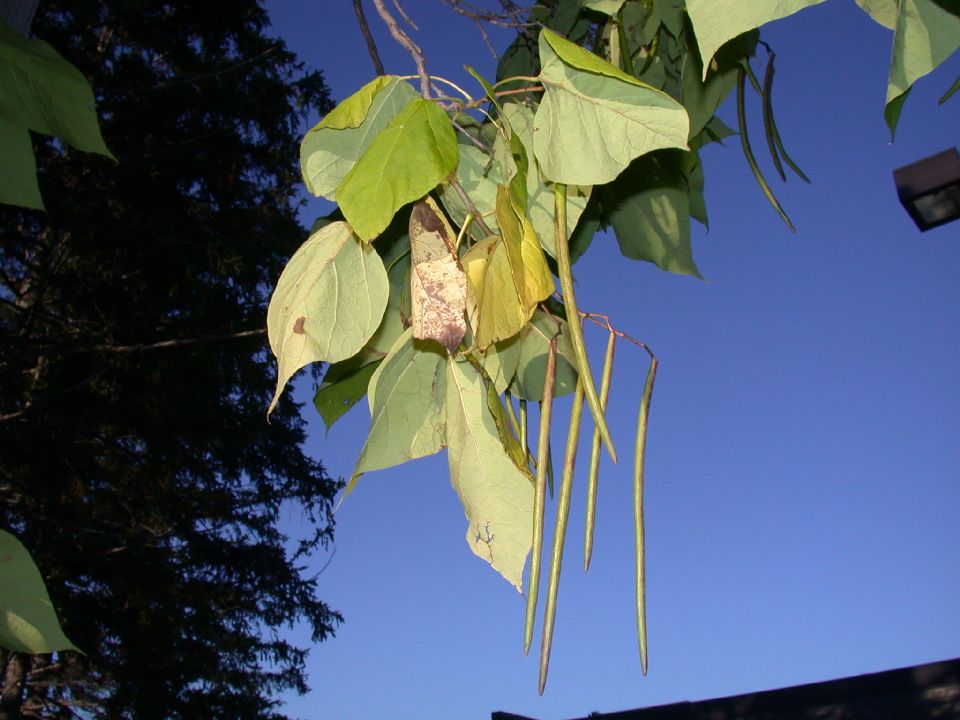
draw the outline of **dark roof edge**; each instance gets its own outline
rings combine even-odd
[[[960,658],[878,672],[775,689],[691,702],[687,701],[638,709],[591,715],[577,720],[694,720],[705,717],[718,718],[736,718],[747,714],[774,713],[833,704],[851,700],[902,694],[943,684],[960,685]],[[493,712],[491,720],[534,720],[526,717],[503,712]]]

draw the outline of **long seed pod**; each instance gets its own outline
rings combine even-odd
[[[567,189],[564,183],[554,183],[556,256],[563,301],[566,307],[572,344],[577,363],[578,375],[583,380],[585,396],[595,424],[599,430],[605,446],[614,462],[617,460],[616,452],[599,399],[593,379],[586,351],[573,284],[571,262],[566,231],[566,209]]]
[[[532,542],[528,583],[524,635],[524,655],[528,654],[532,641],[539,585],[543,536],[543,521],[545,504],[549,437],[553,402],[557,347],[556,336],[550,339],[538,438],[537,467],[533,515]]]
[[[775,69],[774,61],[775,55],[770,51],[768,58],[764,76],[762,99],[763,107],[762,113],[768,149],[776,169],[782,181],[786,182],[786,176],[777,148],[773,109],[772,104],[772,92]]]
[[[656,358],[652,356],[644,387],[639,412],[635,451],[633,495],[635,535],[636,573],[636,604],[638,637],[642,672],[646,676],[648,667],[647,656],[646,604],[645,585],[645,554],[643,497],[644,489],[644,462],[647,424],[652,394],[658,362]]]
[[[576,457],[579,440],[584,395],[582,382],[578,380],[576,387],[571,410],[561,478],[561,487],[557,506],[555,527],[551,555],[546,602],[542,633],[538,693],[542,695],[546,684],[556,613],[556,608],[565,538],[569,514]]]
[[[591,442],[591,453],[588,477],[584,542],[584,571],[588,571],[592,554],[599,470],[600,452],[601,439],[598,431],[594,429]],[[616,337],[615,333],[611,331],[608,338],[603,371],[601,379],[600,399],[602,411],[606,411],[611,383]]]
[[[951,86],[942,97],[938,99],[937,104],[940,105],[944,104],[948,99],[960,89],[960,77],[958,77]]]
[[[526,448],[524,442],[525,438],[522,435],[522,430],[517,417],[513,403],[512,395],[507,391],[504,395],[504,404],[506,412],[514,432],[520,440],[521,447],[526,453]]]
[[[739,131],[743,151],[749,166],[766,198],[791,231],[795,233],[796,229],[774,195],[758,166],[750,144],[747,129],[745,107],[745,79],[748,73],[742,64],[738,72],[737,94],[737,106]]]
[[[519,439],[522,447],[527,456],[528,465],[530,461],[530,453],[528,443],[528,424],[527,401],[521,398],[519,401],[519,425],[520,423]]]
[[[780,134],[777,128],[775,117],[771,114],[770,122],[771,124],[770,129],[772,130],[775,143],[779,154],[783,160],[798,177],[810,185],[811,180],[793,160],[787,152],[785,148]]]

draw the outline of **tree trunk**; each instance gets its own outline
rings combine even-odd
[[[6,659],[3,675],[2,695],[0,693],[0,720],[19,720],[21,707],[24,695],[26,676],[29,670],[30,657],[22,653],[10,652]]]

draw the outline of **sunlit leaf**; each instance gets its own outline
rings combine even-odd
[[[527,171],[527,213],[543,248],[549,255],[556,256],[552,183],[545,183],[538,168]],[[522,142],[528,158],[534,158],[534,110],[525,104],[511,103],[503,107],[503,113],[512,130]],[[574,185],[568,188],[568,205],[567,224],[568,236],[572,234],[587,204],[591,190],[589,186]]]
[[[620,10],[624,4],[625,0],[584,0],[583,5],[587,8],[611,16],[616,15]]]
[[[467,520],[466,540],[472,551],[486,561],[518,590],[522,592],[522,572],[530,548],[533,498],[533,482],[529,472],[524,472],[508,455],[501,442],[495,419],[488,406],[486,380],[471,363],[451,357],[446,363],[446,408],[448,453],[451,481],[462,503]]]
[[[416,341],[408,329],[395,343],[390,353],[373,374],[369,384],[368,399],[371,415],[371,428],[356,464],[346,492],[350,492],[362,473],[401,464],[409,460],[434,454],[445,446],[446,436],[444,405],[446,401],[445,386],[446,379],[445,352],[438,344],[428,341]]]
[[[898,12],[899,0],[856,0],[857,4],[874,20],[885,27],[892,30],[896,27]]]
[[[27,550],[17,538],[4,530],[0,530],[0,647],[17,652],[33,654],[43,654],[65,650],[78,650],[63,633],[39,570]]]
[[[408,203],[422,197],[455,171],[458,163],[458,149],[454,130],[448,117],[438,105],[421,98],[412,101],[381,130],[337,188],[336,193],[340,208],[358,236],[366,242],[375,238],[387,227],[397,210]]]
[[[687,0],[686,9],[692,23],[703,64],[703,77],[710,70],[710,61],[719,48],[729,40],[772,21],[788,16],[802,9],[818,4],[824,0],[750,0],[746,3],[742,0]]]
[[[301,169],[307,189],[315,195],[335,201],[337,187],[381,130],[407,105],[420,96],[408,83],[396,76],[379,76],[341,103],[305,135],[300,149]]]
[[[337,362],[351,357],[361,349],[377,328],[383,316],[389,293],[387,274],[382,261],[373,248],[358,241],[347,223],[341,221],[329,224],[310,237],[293,256],[281,275],[269,304],[267,320],[269,342],[278,362],[278,384],[269,411],[275,406],[286,383],[297,370],[314,361]]]
[[[518,212],[507,186],[500,186],[497,201],[497,215],[502,235],[489,237],[475,244],[462,256],[462,263],[469,283],[468,309],[474,332],[474,344],[482,348],[515,335],[528,322],[538,302],[550,296],[554,289],[552,278],[537,237],[523,211]]]
[[[887,92],[885,116],[893,138],[905,95],[916,81],[937,67],[960,47],[960,16],[949,11],[932,0],[901,0],[897,19]]]
[[[571,185],[595,185],[611,181],[635,158],[653,150],[671,147],[686,148],[689,126],[687,112],[673,98],[633,78],[606,61],[548,30],[543,30],[540,37],[541,73],[539,77],[547,90],[535,116],[534,152],[546,179]]]
[[[444,215],[430,196],[412,206],[409,230],[411,249],[411,304],[413,337],[420,339],[435,340],[452,352],[458,347],[466,332],[466,277],[457,258],[457,237]]]

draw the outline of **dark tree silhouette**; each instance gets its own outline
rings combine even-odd
[[[279,692],[305,691],[304,650],[284,639],[284,627],[301,622],[318,642],[331,636],[341,617],[319,599],[316,578],[305,576],[304,557],[332,540],[331,502],[338,485],[302,450],[304,423],[288,392],[267,424],[265,414],[275,379],[263,333],[267,295],[287,258],[307,235],[296,218],[297,142],[305,112],[331,108],[322,75],[306,71],[281,41],[266,36],[267,15],[257,0],[74,0],[42,3],[31,28],[91,79],[106,141],[119,163],[36,137],[40,183],[48,214],[0,205],[0,525],[19,535],[40,566],[68,637],[86,653],[37,657],[1,654],[5,717],[211,718],[280,718]],[[279,512],[296,508],[316,529],[300,539],[286,537],[278,527]]]

